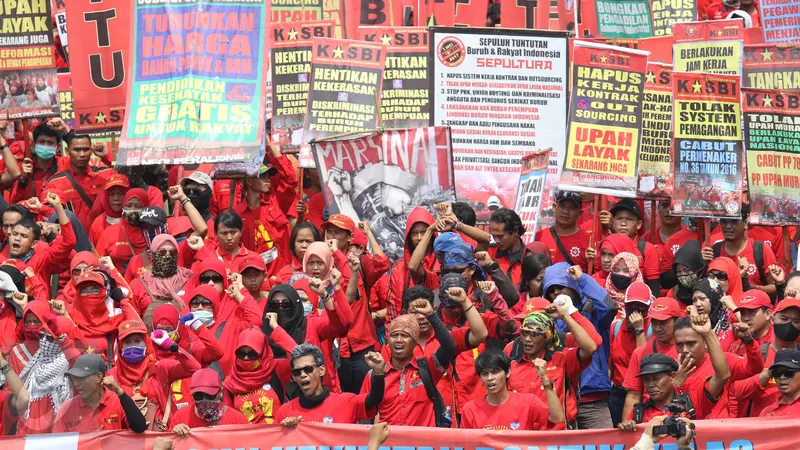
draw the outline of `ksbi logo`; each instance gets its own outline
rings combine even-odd
[[[81,127],[110,127],[116,124],[121,124],[124,114],[124,110],[111,110],[111,111],[91,113],[78,113],[78,119]]]

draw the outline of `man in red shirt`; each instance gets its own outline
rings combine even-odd
[[[82,433],[98,431],[128,429],[140,433],[146,432],[146,420],[131,397],[123,391],[113,376],[105,376],[106,365],[102,358],[95,354],[86,354],[79,357],[66,373],[70,378],[77,395],[63,404],[57,413],[53,429],[53,433],[78,432]]]
[[[475,370],[479,375],[487,393],[484,397],[470,401],[465,405],[462,417],[462,428],[498,430],[546,430],[561,427],[564,421],[564,414],[553,382],[548,378],[545,360],[536,360],[536,371],[546,395],[547,401],[546,405],[534,394],[522,394],[509,391],[507,387],[507,381],[510,374],[510,358],[500,350],[490,349],[478,356],[475,361]]]
[[[660,292],[660,262],[657,248],[653,244],[637,236],[643,224],[643,216],[641,208],[635,200],[628,198],[623,198],[617,202],[610,211],[612,216],[611,223],[611,229],[613,233],[626,235],[633,240],[635,252],[640,259],[640,267],[645,282],[655,294]]]
[[[748,325],[758,346],[771,343],[774,339],[772,328],[773,313],[771,309],[772,303],[768,295],[762,290],[752,289],[744,293],[735,312],[739,314],[741,322]],[[726,351],[742,356],[745,356],[744,345],[741,339],[738,339],[732,343]]]
[[[590,234],[577,227],[578,220],[582,213],[582,198],[579,193],[564,191],[559,191],[555,196],[554,212],[555,216],[555,225],[536,234],[536,240],[545,244],[549,249],[551,258],[554,263],[561,262],[567,262],[570,266],[577,265],[581,266],[582,270],[587,271],[587,262],[585,256],[585,251],[589,244]]]
[[[327,374],[322,351],[317,347],[306,342],[294,348],[289,356],[293,381],[300,387],[300,396],[281,406],[275,420],[288,427],[294,427],[299,421],[308,422],[351,424],[371,417],[374,410],[382,402],[384,395],[384,378],[386,365],[380,353],[372,352],[365,356],[366,362],[370,369],[371,386],[370,392],[358,395],[347,392],[338,394],[330,392],[322,383],[322,378]]]
[[[770,367],[771,374],[775,381],[778,390],[781,396],[775,404],[764,409],[759,416],[763,417],[784,416],[800,416],[800,405],[797,401],[800,397],[800,350],[792,349],[784,349],[777,352],[774,363]]]
[[[234,212],[228,211],[222,211],[214,217],[214,240],[208,240],[203,247],[197,252],[195,261],[199,262],[209,258],[215,258],[219,259],[225,263],[226,268],[232,272],[237,272],[239,267],[243,260],[253,255],[260,256],[244,245],[242,240],[244,224],[242,218]]]
[[[239,411],[223,404],[223,393],[221,380],[217,372],[209,368],[203,368],[195,372],[191,378],[191,389],[192,401],[189,406],[180,409],[169,418],[169,428],[180,437],[188,436],[193,428],[208,427],[219,425],[242,424],[249,424],[248,419]]]
[[[526,231],[518,214],[510,209],[500,208],[490,215],[489,229],[494,245],[489,247],[488,252],[493,260],[499,264],[501,269],[508,277],[515,286],[519,286],[522,278],[522,261],[528,251],[520,238]]]

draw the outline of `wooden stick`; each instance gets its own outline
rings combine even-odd
[[[711,247],[710,237],[711,231],[711,219],[706,218],[704,219],[700,219],[703,221],[704,239],[704,243],[705,247]]]
[[[593,207],[594,213],[592,229],[588,246],[590,248],[594,248],[596,242],[599,242],[599,239],[595,239],[596,236],[600,227],[598,210],[600,205],[600,201],[599,197],[596,193],[593,198]],[[593,275],[594,265],[594,259],[587,259],[587,271],[589,275]]]
[[[782,241],[781,245],[783,246],[785,267],[785,271],[787,274],[792,272],[791,246],[789,236],[789,226],[782,226]]]

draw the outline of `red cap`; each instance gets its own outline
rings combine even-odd
[[[107,190],[113,187],[122,186],[120,187],[130,188],[130,184],[128,178],[123,174],[113,174],[108,180],[105,185],[105,189]]]
[[[147,329],[144,323],[140,320],[127,320],[121,324],[118,328],[118,339],[121,341],[126,337],[133,334],[142,334],[147,336]]]
[[[199,392],[210,395],[216,395],[222,389],[222,384],[219,375],[213,369],[207,368],[203,368],[198,370],[192,375],[190,393],[193,394]]]
[[[250,254],[240,261],[238,267],[239,273],[242,273],[245,269],[250,268],[254,268],[263,272],[266,272],[266,266],[262,258],[258,254],[254,253],[250,253]]]
[[[541,311],[550,306],[551,302],[541,297],[534,297],[526,300],[524,306],[520,312],[514,317],[517,319],[523,319],[533,312]]]
[[[350,242],[351,245],[359,245],[365,247],[367,246],[367,240],[368,242],[366,235],[359,229],[355,229],[354,234],[353,232],[353,237]]]
[[[355,233],[356,226],[353,220],[349,217],[343,214],[335,214],[330,216],[328,220],[323,223],[321,228],[323,232],[330,225],[346,230],[353,234]]]
[[[744,292],[744,293],[735,311],[738,311],[742,309],[758,309],[763,306],[771,308],[772,304],[769,295],[762,291],[754,289]]]
[[[84,271],[79,277],[75,284],[77,287],[83,284],[90,283],[95,283],[104,288],[105,283],[105,279],[100,273],[93,271]]]
[[[800,299],[792,298],[785,298],[781,301],[775,306],[774,312],[779,312],[789,308],[795,308],[800,309]]]
[[[646,284],[642,282],[635,282],[630,285],[626,291],[625,303],[634,302],[639,302],[648,305],[652,305],[653,297],[650,288]]]
[[[670,318],[679,318],[683,316],[681,308],[675,299],[667,297],[659,297],[654,300],[650,307],[649,314],[649,318],[657,320],[666,320]]]
[[[528,243],[526,247],[529,252],[533,254],[541,254],[551,256],[550,251],[546,244],[536,241],[535,242]]]

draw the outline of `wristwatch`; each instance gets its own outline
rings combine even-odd
[[[544,382],[542,385],[543,389],[554,389],[554,383],[553,381],[549,381],[551,382],[545,384]]]
[[[6,362],[6,364],[1,367],[0,368],[0,373],[5,376],[6,375],[12,370],[10,363]]]
[[[638,336],[644,333],[644,329],[634,329],[633,331],[636,336]]]

